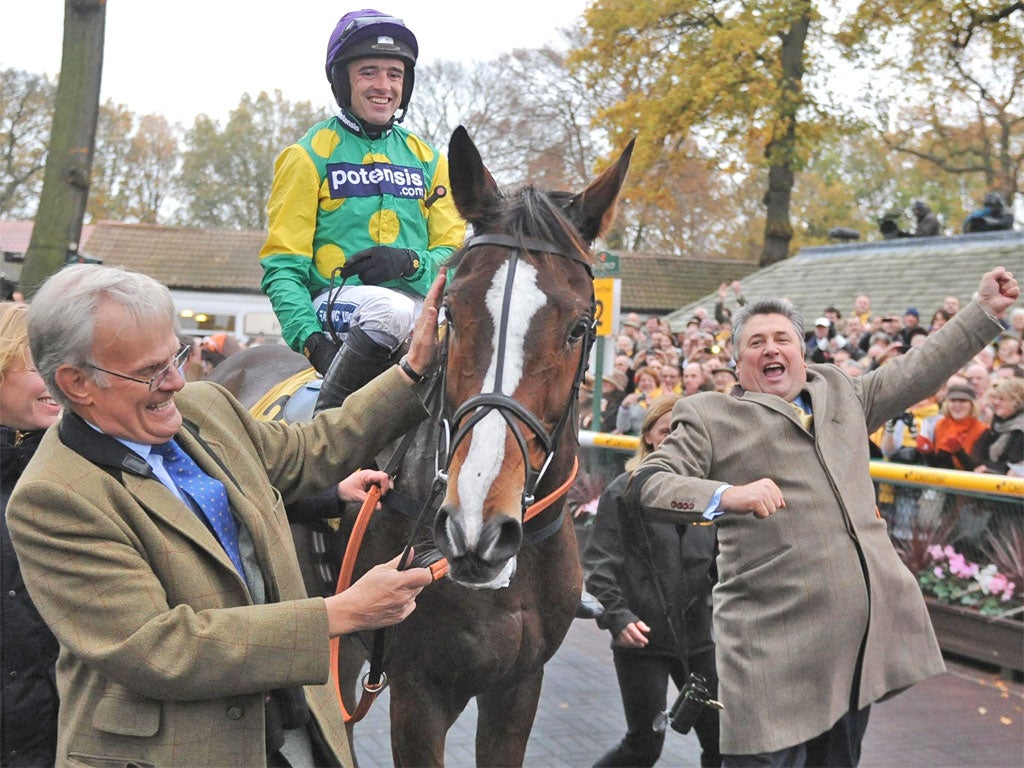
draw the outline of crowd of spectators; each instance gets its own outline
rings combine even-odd
[[[903,421],[892,423],[872,436],[876,458],[1024,477],[1024,308],[1016,307],[998,319],[1005,330],[933,396],[910,408]],[[721,283],[712,317],[699,307],[682,330],[673,330],[664,318],[627,313],[617,338],[613,368],[603,385],[601,431],[637,436],[649,405],[661,395],[674,394],[685,397],[703,391],[730,392],[737,382],[732,354],[731,309],[746,303],[740,282]],[[961,308],[957,296],[947,296],[939,307],[876,310],[867,294],[856,296],[847,312],[826,305],[805,334],[807,364],[834,364],[853,377],[875,369],[912,350],[945,325]],[[582,428],[591,429],[593,392],[585,386]],[[964,399],[967,391],[973,393],[969,403]]]

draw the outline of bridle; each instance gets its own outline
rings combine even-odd
[[[498,336],[495,379],[492,391],[470,397],[452,413],[447,395],[448,346],[451,332],[445,334],[440,353],[439,374],[434,376],[426,400],[440,397],[442,419],[435,459],[435,474],[429,499],[422,505],[399,561],[401,570],[409,566],[412,548],[427,513],[447,487],[449,469],[455,451],[475,425],[489,413],[495,410],[509,426],[523,455],[526,478],[521,503],[524,522],[545,509],[568,490],[574,475],[536,505],[533,498],[551,463],[563,432],[573,414],[594,341],[597,321],[595,296],[591,287],[590,312],[582,340],[580,356],[568,401],[554,429],[549,432],[540,419],[527,408],[501,391],[505,362],[505,347],[515,273],[522,252],[558,255],[583,267],[592,285],[593,275],[590,263],[578,253],[570,253],[548,240],[485,233],[469,239],[463,247],[464,252],[478,246],[494,245],[512,250],[506,278]],[[386,629],[377,629],[370,655],[370,669],[362,679],[363,694],[355,711],[349,714],[342,700],[337,673],[339,642],[336,638],[331,641],[332,666],[338,700],[345,722],[359,722],[387,683],[387,675],[383,672]],[[532,467],[520,420],[533,432],[544,450],[544,459],[539,470]],[[352,537],[360,539],[380,493],[376,488],[369,496],[359,515]],[[346,552],[337,587],[338,594],[349,586],[358,546]],[[407,434],[384,470],[392,476],[415,435],[414,431]],[[560,528],[563,517],[560,513],[555,520],[528,539],[536,542],[542,540]],[[431,568],[436,580],[447,571],[446,560],[442,569]]]
[[[592,284],[593,274],[591,264],[577,252],[567,252],[557,244],[540,239],[499,234],[482,234],[471,238],[464,244],[463,253],[483,245],[498,246],[512,251],[506,275],[497,339],[496,366],[493,388],[490,392],[482,392],[467,399],[452,413],[447,397],[446,382],[442,382],[442,425],[437,452],[436,465],[438,476],[446,482],[450,465],[456,450],[477,423],[491,412],[496,412],[505,420],[515,439],[524,459],[525,479],[521,504],[523,512],[534,503],[535,495],[551,463],[563,432],[576,408],[580,388],[586,372],[597,324],[595,296],[591,289],[589,322],[585,326],[580,355],[569,399],[554,429],[549,432],[542,421],[521,403],[501,391],[505,365],[505,349],[515,275],[522,253],[545,253],[559,256],[581,266],[586,272]],[[531,430],[543,449],[544,458],[539,469],[535,469],[530,460],[528,446],[520,422]],[[442,375],[447,376],[447,343],[446,339]]]

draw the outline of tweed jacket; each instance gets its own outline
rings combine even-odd
[[[703,513],[720,483],[743,485],[765,477],[773,479],[783,493],[786,505],[764,520],[749,514],[725,513],[716,519],[720,551],[717,561],[719,580],[713,591],[713,617],[720,682],[722,753],[749,754],[780,750],[801,743],[829,729],[845,713],[893,694],[945,669],[919,587],[894,550],[877,510],[869,468],[868,434],[909,406],[929,395],[999,332],[1000,325],[973,302],[922,346],[859,378],[850,378],[833,365],[809,365],[805,390],[814,408],[812,433],[801,425],[790,404],[777,396],[735,389],[731,395],[708,393],[682,399],[675,406],[670,437],[636,469],[634,486],[646,514],[659,521],[694,519]],[[853,692],[856,669],[860,669],[859,687]]]
[[[329,487],[369,460],[390,441],[427,415],[418,395],[394,368],[345,400],[345,404],[301,425],[257,421],[221,386],[204,382],[187,385],[175,398],[183,418],[197,430],[200,441],[184,428],[176,438],[204,471],[223,482],[237,520],[251,535],[266,586],[267,604],[254,605],[245,584],[205,524],[153,476],[141,458],[99,432],[87,458],[66,445],[56,427],[49,429],[8,505],[10,529],[32,599],[61,642],[57,673],[61,702],[57,765],[265,766],[265,695],[270,691],[302,686],[316,728],[312,733],[346,767],[353,762],[338,705],[329,681],[328,619],[324,599],[306,596],[283,504]],[[110,465],[120,446],[120,465]]]

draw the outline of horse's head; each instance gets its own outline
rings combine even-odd
[[[449,576],[464,585],[496,588],[506,585],[515,571],[516,556],[523,539],[523,511],[564,482],[572,470],[577,445],[574,415],[579,384],[586,367],[595,319],[590,244],[608,228],[629,163],[632,141],[618,161],[579,194],[544,192],[525,185],[512,194],[501,193],[464,128],[459,127],[449,143],[452,196],[460,213],[472,226],[474,235],[454,257],[446,304],[449,331],[445,391],[451,427],[447,495],[434,520],[434,542],[449,561]]]

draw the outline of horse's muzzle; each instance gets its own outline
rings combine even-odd
[[[518,519],[502,514],[486,520],[474,538],[469,534],[460,516],[447,505],[443,505],[436,514],[433,529],[434,543],[447,559],[450,567],[449,576],[460,583],[487,584],[497,577],[506,566],[509,560],[517,555],[523,540],[522,524]]]

